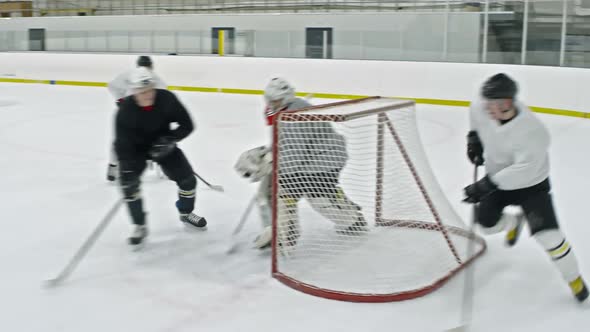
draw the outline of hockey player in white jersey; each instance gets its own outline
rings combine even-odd
[[[534,238],[548,254],[578,300],[583,302],[588,296],[588,290],[581,276],[573,249],[560,229],[554,209],[550,191],[548,150],[550,142],[549,132],[539,119],[521,102],[515,99],[517,92],[517,84],[507,75],[500,73],[489,78],[483,85],[481,98],[472,102],[470,110],[470,130],[468,134],[467,155],[474,165],[485,165],[486,176],[465,188],[466,202],[479,204],[476,210],[476,221],[485,233],[491,234],[506,231],[506,243],[510,246],[515,244],[520,233],[522,224],[526,221]],[[521,208],[523,212],[512,214],[504,210],[508,206],[516,206]]]
[[[108,90],[114,98],[118,109],[120,103],[124,98],[133,94],[131,87],[130,77],[135,70],[135,68],[126,71],[116,76],[113,80],[108,83]],[[160,77],[153,72],[153,62],[149,56],[139,56],[136,62],[137,67],[144,67],[148,69],[152,72],[156,90],[157,89],[167,89],[167,86]],[[107,170],[107,181],[115,181],[118,171],[118,167],[117,158],[115,154],[114,149],[111,144],[109,162]]]
[[[279,233],[279,245],[284,246],[293,246],[299,236],[299,228],[297,214],[297,203],[302,198],[306,198],[313,209],[335,224],[338,233],[355,234],[367,231],[367,226],[359,206],[347,198],[339,184],[339,175],[348,158],[344,138],[334,130],[329,122],[308,122],[304,124],[292,123],[282,125],[282,147],[281,174],[279,178],[278,199],[279,211],[278,222],[282,229],[288,229],[289,231]],[[262,146],[245,152],[241,155],[235,167],[238,173],[254,182],[260,181],[257,198],[264,231],[255,239],[255,247],[262,249],[268,247],[272,239],[271,219],[272,159],[271,146]],[[295,88],[282,78],[273,78],[264,91],[266,106],[265,114],[267,125],[272,127],[275,118],[280,112],[300,109],[312,106],[307,100],[295,97]],[[301,149],[302,144],[306,144],[306,149]]]

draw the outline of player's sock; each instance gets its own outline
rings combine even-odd
[[[547,252],[564,279],[568,284],[574,295],[579,301],[585,300],[588,296],[588,291],[586,286],[581,277],[577,261],[572,248],[562,232],[558,229],[549,229],[537,232],[533,236],[542,246]]]

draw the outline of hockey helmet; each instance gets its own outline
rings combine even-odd
[[[273,110],[273,111],[277,111],[283,108],[295,99],[295,89],[289,82],[282,78],[273,78],[266,87],[264,91],[264,96],[267,106]]]
[[[135,90],[140,90],[147,89],[155,87],[155,80],[153,75],[151,71],[144,67],[138,67],[131,72],[129,79],[129,88]]]
[[[504,73],[499,73],[489,78],[484,84],[482,88],[482,96],[487,99],[514,99],[517,93],[518,89],[516,82]]]

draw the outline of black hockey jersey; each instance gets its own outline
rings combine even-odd
[[[191,118],[187,110],[173,93],[167,90],[156,89],[156,95],[154,105],[149,107],[142,107],[136,104],[133,96],[126,97],[120,105],[116,116],[115,125],[115,152],[120,160],[128,160],[143,159],[147,158],[148,152],[154,143],[159,137],[167,136],[174,137],[178,142],[186,137],[195,129]],[[174,129],[170,129],[173,123],[179,125]]]

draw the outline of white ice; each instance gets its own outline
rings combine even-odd
[[[178,92],[199,127],[182,145],[196,170],[209,181],[225,186],[226,194],[209,191],[202,183],[198,191],[197,211],[208,218],[210,224],[208,232],[186,233],[179,223],[174,206],[176,187],[172,182],[158,179],[154,172],[145,173],[143,190],[151,233],[148,246],[141,252],[131,252],[125,242],[130,230],[128,213],[122,208],[93,248],[67,281],[58,288],[42,289],[41,280],[55,276],[120,195],[118,189],[104,180],[114,107],[106,89],[63,86],[0,84],[0,257],[0,331],[139,331],[143,332],[194,331],[439,331],[457,326],[460,319],[463,279],[461,274],[439,290],[422,298],[398,303],[358,304],[333,301],[302,294],[279,283],[270,277],[270,256],[244,246],[234,255],[226,255],[230,234],[255,189],[254,185],[238,177],[232,167],[240,152],[266,143],[268,132],[263,125],[261,97],[253,96]],[[501,236],[488,238],[489,251],[475,265],[475,302],[472,331],[584,331],[590,326],[590,305],[577,304],[549,259],[527,232],[514,249],[504,248]],[[586,172],[590,163],[586,145],[590,138],[590,121],[577,118],[540,115],[552,134],[552,180],[557,211],[564,230],[575,249],[584,275],[590,279],[590,225],[586,215],[588,180]],[[466,221],[469,217],[469,207],[459,203],[462,187],[471,181],[472,169],[465,157],[464,142],[467,126],[466,109],[418,105],[419,128],[433,169],[448,198]],[[248,243],[261,228],[254,212],[240,237]]]

